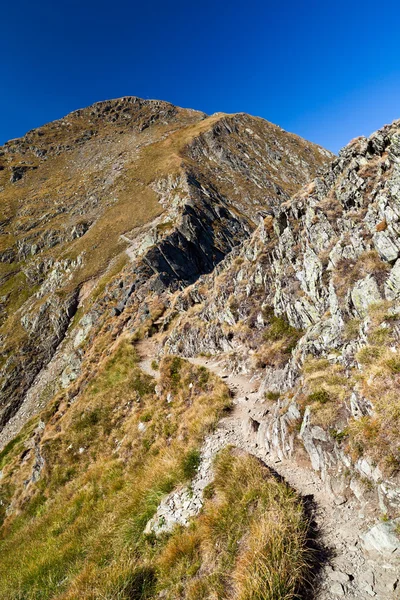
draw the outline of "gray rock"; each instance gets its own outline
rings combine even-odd
[[[333,581],[334,581],[338,582],[342,584],[346,584],[350,579],[349,575],[341,571],[332,569],[328,571],[328,577]]]
[[[368,275],[365,279],[359,281],[355,284],[351,294],[351,298],[355,308],[360,317],[366,317],[369,306],[380,301],[381,297],[377,283],[372,275]]]
[[[395,261],[398,257],[400,252],[397,243],[390,237],[386,231],[381,231],[383,232],[378,232],[374,235],[373,240],[376,249],[380,255],[383,259],[389,262]]]
[[[391,521],[383,522],[376,525],[367,531],[362,537],[363,546],[366,552],[372,555],[378,554],[390,561],[400,561],[400,538],[398,534],[398,528],[400,525],[400,517]]]
[[[393,300],[399,296],[400,292],[400,260],[397,260],[392,268],[389,276],[385,284],[385,295],[388,300]]]
[[[342,584],[338,582],[334,582],[331,586],[330,589],[330,591],[333,595],[338,596],[345,596],[345,592]]]

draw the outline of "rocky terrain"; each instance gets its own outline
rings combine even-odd
[[[208,492],[214,481],[214,460],[223,449],[231,446],[259,459],[303,497],[316,540],[318,565],[302,598],[397,598],[399,593],[400,527],[400,402],[397,394],[400,372],[400,121],[366,138],[356,138],[336,156],[261,119],[242,114],[209,116],[156,101],[125,98],[93,105],[10,142],[0,149],[0,190],[2,204],[0,286],[1,319],[0,400],[3,535],[4,550],[13,553],[13,529],[19,521],[44,518],[62,486],[67,490],[109,454],[127,470],[140,439],[146,453],[165,452],[157,436],[165,435],[165,447],[188,440],[199,447],[195,472],[157,495],[157,502],[142,523],[141,533],[162,538],[208,514]],[[109,360],[118,368],[117,353],[129,338],[140,358],[136,368],[155,383],[154,393],[136,374],[134,399],[128,388],[116,393],[123,374],[114,375],[108,393],[113,408],[89,409]],[[212,428],[191,435],[191,395],[208,389],[210,373],[216,379],[209,398],[225,382],[234,401],[230,414],[202,417]],[[24,579],[25,598],[75,598],[112,598],[127,598],[123,595],[81,595],[96,579],[89,569],[75,580],[70,572],[58,578],[63,592],[38,596]],[[191,592],[164,587],[157,597],[250,599],[233,588],[201,592],[198,579]],[[171,427],[180,404],[185,425]],[[73,425],[79,419],[90,425]]]
[[[194,282],[199,275],[210,271],[232,248],[249,235],[257,223],[258,217],[292,193],[329,160],[329,153],[262,120],[243,115],[226,116],[221,114],[210,117],[196,111],[179,109],[165,102],[124,99],[97,104],[29,133],[23,138],[9,142],[0,151],[0,186],[3,211],[0,249],[2,325],[0,425],[4,425],[15,414],[36,377],[52,358],[82,302],[88,298],[101,277],[114,276],[128,262],[126,287],[120,291],[122,305],[127,302],[135,287],[155,274],[159,286],[172,287]]]

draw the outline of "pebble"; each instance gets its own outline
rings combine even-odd
[[[340,596],[344,596],[345,594],[344,589],[341,583],[337,582],[333,583],[330,590],[333,595]]]
[[[343,496],[337,496],[336,498],[335,496],[334,503],[339,506],[345,504],[347,501],[347,499]]]
[[[327,569],[327,573],[329,578],[334,581],[341,583],[347,583],[350,579],[349,575],[341,571],[337,570],[331,570]]]
[[[369,595],[373,597],[377,595],[376,594],[373,589],[372,586],[367,584],[364,588],[364,592],[365,590]]]

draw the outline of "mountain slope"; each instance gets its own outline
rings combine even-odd
[[[244,114],[208,116],[160,102],[127,98],[86,108],[7,145],[1,150],[1,190],[6,217],[2,223],[2,382],[1,481],[0,598],[50,598],[165,598],[246,600],[250,598],[397,598],[398,586],[400,479],[400,408],[398,390],[400,367],[400,121],[352,142],[337,157],[265,121]]]
[[[0,173],[1,199],[4,215],[1,231],[1,289],[2,321],[0,333],[2,344],[0,375],[1,379],[0,423],[3,427],[17,411],[33,382],[53,357],[77,311],[85,312],[82,301],[90,301],[100,280],[114,277],[126,264],[120,304],[115,310],[120,313],[135,288],[154,277],[153,288],[191,283],[201,274],[209,271],[237,244],[250,234],[264,212],[285,199],[322,165],[330,160],[329,153],[262,120],[244,115],[215,115],[210,117],[195,111],[177,108],[164,102],[124,98],[94,105],[29,133],[23,138],[8,143],[0,151],[1,169]],[[45,403],[52,389],[40,401],[42,388],[31,403]],[[48,376],[41,374],[47,386]]]
[[[367,138],[358,138],[345,147],[324,173],[265,218],[251,238],[232,251],[222,264],[211,274],[177,295],[160,328],[164,332],[157,352],[192,357],[202,354],[216,357],[209,364],[221,374],[240,373],[253,383],[253,393],[238,401],[244,404],[240,443],[280,470],[281,462],[295,485],[305,484],[289,474],[305,467],[318,473],[324,485],[326,509],[335,514],[339,535],[334,529],[328,540],[337,557],[339,594],[354,598],[375,594],[387,598],[396,597],[398,565],[395,560],[399,550],[400,456],[398,381],[400,349],[399,329],[400,261],[399,233],[400,125],[398,121]],[[365,587],[365,558],[372,562],[373,580]],[[329,596],[329,574],[323,599]],[[362,541],[356,552],[353,539]]]
[[[275,210],[333,158],[328,152],[260,119],[244,115],[206,115],[160,102],[128,98],[93,105],[5,145],[1,152],[1,198],[6,216],[2,222],[1,424],[0,541],[0,598],[58,599],[207,598],[264,596],[293,597],[306,594],[310,569],[317,566],[310,542],[313,534],[309,511],[298,495],[247,452],[222,447],[214,466],[215,448],[207,458],[207,489],[203,481],[204,453],[202,445],[232,410],[232,393],[219,377],[176,356],[166,356],[157,364],[141,357],[144,341],[166,325],[165,316],[182,291],[223,264],[227,256],[256,230],[260,221]],[[159,502],[171,493],[190,495],[195,476],[200,477],[201,492],[189,532],[180,526],[166,533],[157,512]]]

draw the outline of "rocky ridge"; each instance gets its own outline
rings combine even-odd
[[[18,411],[35,379],[44,380],[41,371],[48,365],[71,325],[76,326],[75,314],[84,312],[82,342],[91,323],[107,312],[111,300],[115,317],[136,299],[194,282],[201,274],[209,272],[254,229],[257,214],[263,215],[268,207],[284,199],[330,158],[328,153],[262,120],[244,115],[216,115],[209,117],[199,112],[177,108],[167,103],[129,98],[96,104],[6,144],[1,153],[3,168],[0,181],[6,216],[2,224],[2,290],[3,322],[0,333],[2,341],[0,423],[4,426]],[[120,283],[109,293],[95,301],[96,285],[116,276],[119,270]],[[80,361],[79,352],[69,359],[62,385],[76,378]],[[47,401],[40,386],[33,402],[41,406]],[[23,171],[18,179],[9,173],[29,163],[32,169]],[[18,422],[33,411],[25,404]],[[12,427],[8,439],[18,428]]]
[[[400,496],[397,379],[397,363],[399,352],[398,222],[399,218],[399,154],[400,122],[395,122],[369,137],[357,139],[344,148],[325,173],[262,220],[251,238],[233,251],[211,274],[177,295],[161,327],[167,332],[158,351],[189,357],[214,355],[225,363],[225,372],[242,374],[257,382],[260,402],[251,404],[244,425],[267,464],[289,460],[301,466],[307,460],[337,504],[358,502],[366,531],[379,515],[385,521],[362,536],[367,551],[389,562],[396,559],[400,545],[389,540],[396,528]]]

